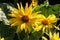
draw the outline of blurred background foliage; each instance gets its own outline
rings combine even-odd
[[[60,17],[59,13],[60,15],[60,0],[49,0],[49,2],[50,6],[46,7],[44,4],[44,1],[46,0],[39,0],[39,4],[38,2],[39,5],[35,8],[33,12],[40,11],[41,10],[43,12],[40,12],[46,16],[46,17],[51,14],[53,13],[58,17]],[[0,32],[1,36],[5,38],[5,40],[19,40],[18,37],[18,36],[15,32],[16,28],[11,28],[11,26],[9,25],[5,25],[3,21],[0,21]],[[2,10],[5,14],[8,19],[9,19],[8,15],[6,15],[12,11],[6,6],[9,5],[12,7],[16,7],[17,9],[17,3],[23,2],[22,3],[24,7],[25,5],[25,4],[27,1],[30,5],[31,1],[32,0],[0,0],[0,8],[2,8]],[[41,31],[39,32],[34,33],[36,32],[28,34],[30,35],[30,40],[41,40],[41,35],[42,37],[41,33],[42,35]],[[23,40],[27,40],[27,38],[24,32],[25,31],[20,31],[22,32],[18,34],[20,34],[20,39]],[[60,24],[60,19],[57,23],[57,25]],[[45,36],[49,39],[47,35],[45,33],[44,36]],[[59,31],[58,29],[57,31]]]

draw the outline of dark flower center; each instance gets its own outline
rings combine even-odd
[[[21,20],[23,20],[21,21],[27,23],[29,21],[29,17],[27,16],[22,16]]]
[[[42,21],[43,26],[44,25],[48,25],[49,24],[48,19],[47,21],[46,19]]]

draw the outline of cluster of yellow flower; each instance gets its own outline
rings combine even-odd
[[[35,13],[32,12],[33,10],[32,4],[31,3],[29,7],[28,8],[28,3],[26,3],[25,10],[23,7],[21,2],[20,5],[17,3],[18,7],[18,10],[17,8],[13,8],[14,12],[11,12],[11,14],[7,14],[13,18],[9,19],[8,23],[9,21],[9,25],[10,23],[12,27],[17,26],[17,28],[16,33],[17,33],[21,30],[26,30],[24,31],[30,33],[31,31],[30,32],[30,27],[31,27],[35,30],[33,31],[38,31],[42,29],[44,33],[44,30],[48,28],[49,29],[53,27],[54,27],[59,30],[60,30],[60,29],[53,24],[53,23],[58,22],[56,21],[60,18],[58,18],[53,14],[52,14],[47,17],[46,18],[43,14],[39,14],[39,12],[35,12]],[[51,31],[49,34],[50,40],[60,40],[59,36],[58,38],[59,34],[58,32],[57,34],[55,33],[52,35]],[[44,37],[41,37],[46,40],[48,40]],[[34,3],[34,0],[31,2]],[[33,5],[34,5],[34,4],[33,3]],[[36,3],[36,5],[37,5],[37,4]]]

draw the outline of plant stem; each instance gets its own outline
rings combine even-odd
[[[17,7],[18,0],[14,0],[14,6]]]
[[[27,40],[29,40],[29,30],[27,28],[26,37],[27,35]]]
[[[19,34],[20,33],[17,33],[18,37],[19,40],[21,40]]]
[[[27,32],[27,39],[29,40],[29,34]]]

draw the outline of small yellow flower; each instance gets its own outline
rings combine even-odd
[[[38,20],[40,16],[40,14],[36,14],[39,12],[32,13],[33,10],[32,5],[32,3],[28,8],[28,3],[26,3],[25,9],[22,7],[22,4],[20,4],[21,6],[21,8],[18,3],[17,6],[18,4],[18,9],[14,8],[13,7],[14,11],[15,12],[11,12],[11,14],[7,14],[12,17],[14,18],[9,19],[8,23],[9,22],[10,25],[11,23],[11,26],[17,26],[15,25],[19,26],[17,28],[17,32],[16,30],[17,34],[19,31],[24,29],[26,33],[27,32],[30,32],[30,27],[34,25],[37,19]]]
[[[4,38],[0,38],[0,40],[4,40]]]
[[[59,36],[59,32],[57,33],[52,34],[50,31],[49,35],[49,39],[52,40],[60,40]],[[47,38],[43,37],[41,37],[45,40],[49,40]]]
[[[48,29],[52,28],[53,25],[56,29],[60,29],[53,24],[56,22],[57,22],[58,18],[56,18],[56,17],[53,13],[51,16],[50,14],[47,18],[43,15],[42,14],[40,20],[38,20],[38,24],[41,24],[35,27],[37,28],[33,28],[36,30],[37,29],[38,31],[40,27],[40,29],[43,28],[43,32],[46,28],[50,28]],[[39,28],[38,29],[38,27],[39,27]]]
[[[32,2],[33,6],[37,6],[38,4],[38,0],[32,0]]]

